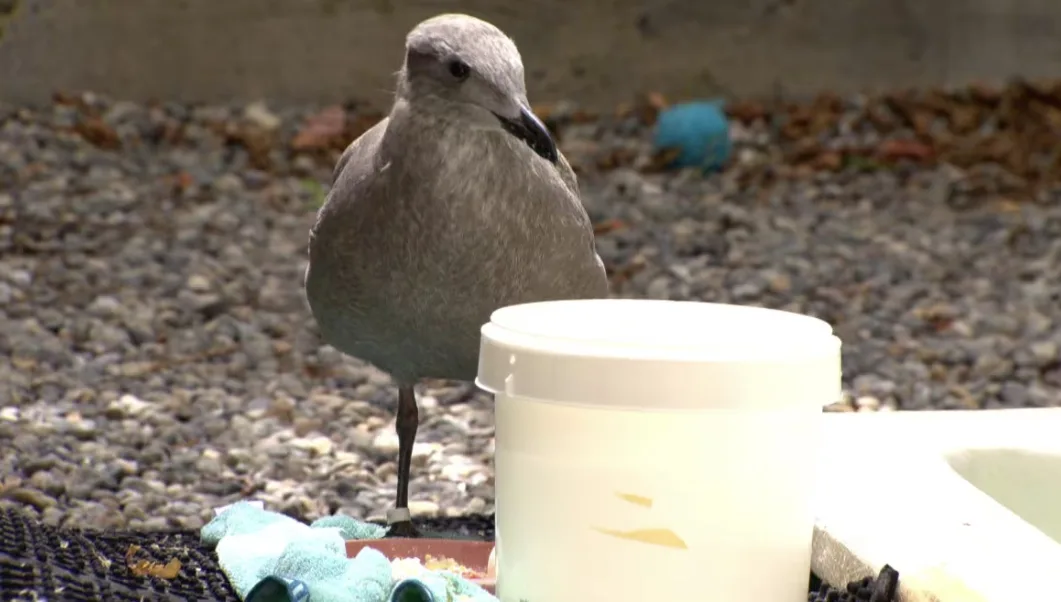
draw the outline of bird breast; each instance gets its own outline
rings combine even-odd
[[[340,209],[322,218],[313,245],[306,292],[326,341],[401,378],[437,377],[471,380],[476,374],[480,326],[501,306],[534,301],[607,296],[607,282],[594,250],[592,227],[578,198],[564,183],[554,167],[502,131],[456,132],[405,145],[406,154],[386,156],[387,169],[355,178],[339,178],[328,200]],[[350,163],[343,170],[358,169]]]

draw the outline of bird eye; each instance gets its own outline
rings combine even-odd
[[[463,81],[470,75],[470,67],[462,61],[458,59],[454,59],[448,63],[448,68],[451,75],[458,80]]]

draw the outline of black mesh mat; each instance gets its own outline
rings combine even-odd
[[[0,509],[0,601],[5,602],[171,602],[239,601],[217,564],[212,549],[200,545],[197,531],[119,532],[65,529],[44,526],[25,514],[12,509]],[[866,579],[851,584],[844,590],[831,589],[812,576],[808,602],[893,602],[898,581],[898,574],[887,566],[877,579]],[[454,537],[490,540],[493,536],[493,519],[489,515],[416,521],[422,531]]]

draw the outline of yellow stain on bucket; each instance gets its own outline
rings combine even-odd
[[[649,497],[628,493],[616,492],[615,495],[625,501],[647,508],[651,508],[653,504],[653,499]]]
[[[676,534],[672,530],[659,528],[653,529],[638,529],[626,531],[607,529],[599,527],[593,527],[593,529],[603,534],[619,538],[652,545],[656,545],[678,549],[687,549],[686,543]]]

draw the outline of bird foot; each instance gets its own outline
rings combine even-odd
[[[387,537],[416,538],[421,537],[420,533],[410,520],[407,520],[391,524],[387,533]]]

